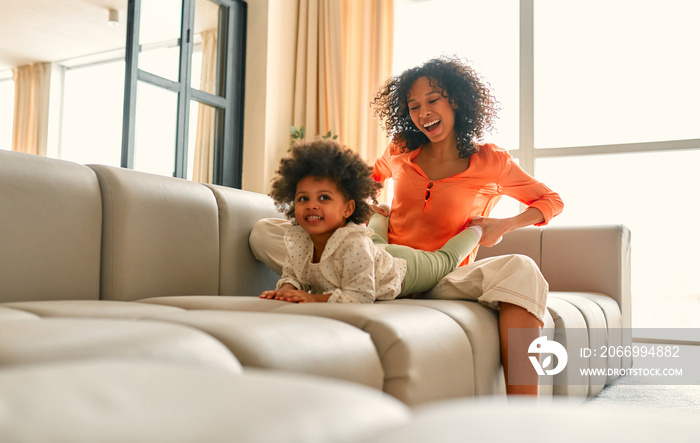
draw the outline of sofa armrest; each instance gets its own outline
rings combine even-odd
[[[477,260],[497,255],[514,254],[527,255],[536,262],[550,286],[550,291],[563,292],[591,292],[605,294],[615,300],[619,306],[622,317],[622,328],[631,328],[631,306],[630,231],[625,225],[603,225],[597,226],[529,228],[518,229],[505,235],[502,242],[491,248],[481,247],[478,254]]]
[[[622,328],[631,328],[631,232],[625,225],[606,225],[599,226],[565,227],[550,227],[543,229],[540,267],[550,286],[550,291],[573,292],[590,292],[601,293],[611,297],[618,303],[622,317]]]

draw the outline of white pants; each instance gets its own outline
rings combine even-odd
[[[514,254],[487,258],[458,268],[446,276],[431,290],[423,294],[423,298],[442,299],[475,300],[497,310],[501,302],[510,303],[524,308],[540,320],[544,322],[548,285],[534,261],[527,256]],[[262,219],[256,223],[250,235],[249,242],[253,253],[257,259],[265,263],[273,270],[281,275],[286,253],[286,248],[283,238],[292,223],[283,219]]]

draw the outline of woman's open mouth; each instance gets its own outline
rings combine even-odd
[[[426,132],[430,134],[435,133],[438,129],[441,121],[438,119],[431,121],[424,124],[423,127]]]

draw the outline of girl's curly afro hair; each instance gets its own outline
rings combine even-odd
[[[294,206],[297,183],[307,176],[326,178],[332,179],[346,198],[355,201],[355,211],[347,220],[356,223],[363,223],[367,221],[373,212],[367,200],[377,203],[376,196],[382,185],[372,179],[372,168],[368,166],[358,154],[330,139],[319,138],[310,142],[299,142],[292,146],[289,156],[282,159],[277,172],[278,176],[273,180],[270,195],[275,201],[276,206],[283,211],[290,220],[294,220]]]
[[[479,149],[474,142],[483,138],[484,133],[491,131],[499,108],[499,103],[491,94],[489,87],[471,67],[457,58],[440,57],[428,61],[422,65],[407,70],[395,77],[390,78],[378,92],[372,103],[375,116],[379,117],[386,132],[398,142],[405,141],[407,150],[414,150],[423,145],[429,143],[429,139],[412,123],[407,103],[409,93],[415,81],[421,77],[427,77],[432,85],[439,87],[455,109],[455,130],[460,158],[467,158]]]

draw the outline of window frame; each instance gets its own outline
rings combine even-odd
[[[534,0],[520,0],[520,109],[519,148],[509,151],[514,157],[519,158],[521,166],[531,175],[536,176],[535,165],[536,159],[540,158],[574,156],[650,152],[700,149],[700,139],[669,140],[649,142],[626,143],[578,146],[539,149],[535,147],[534,114]]]
[[[183,178],[187,176],[187,148],[191,100],[217,108],[221,116],[217,124],[213,172],[213,184],[238,188],[242,186],[243,127],[247,3],[242,0],[207,0],[227,8],[228,14],[219,14],[219,60],[223,60],[224,65],[220,67],[221,77],[218,87],[222,95],[214,95],[191,87],[191,61],[193,46],[195,0],[182,0],[182,7],[178,82],[142,70],[138,67],[141,0],[129,0],[128,4],[125,67],[124,100],[121,167],[133,169],[134,163],[137,85],[139,81],[177,93],[177,113],[175,159],[173,176]]]

